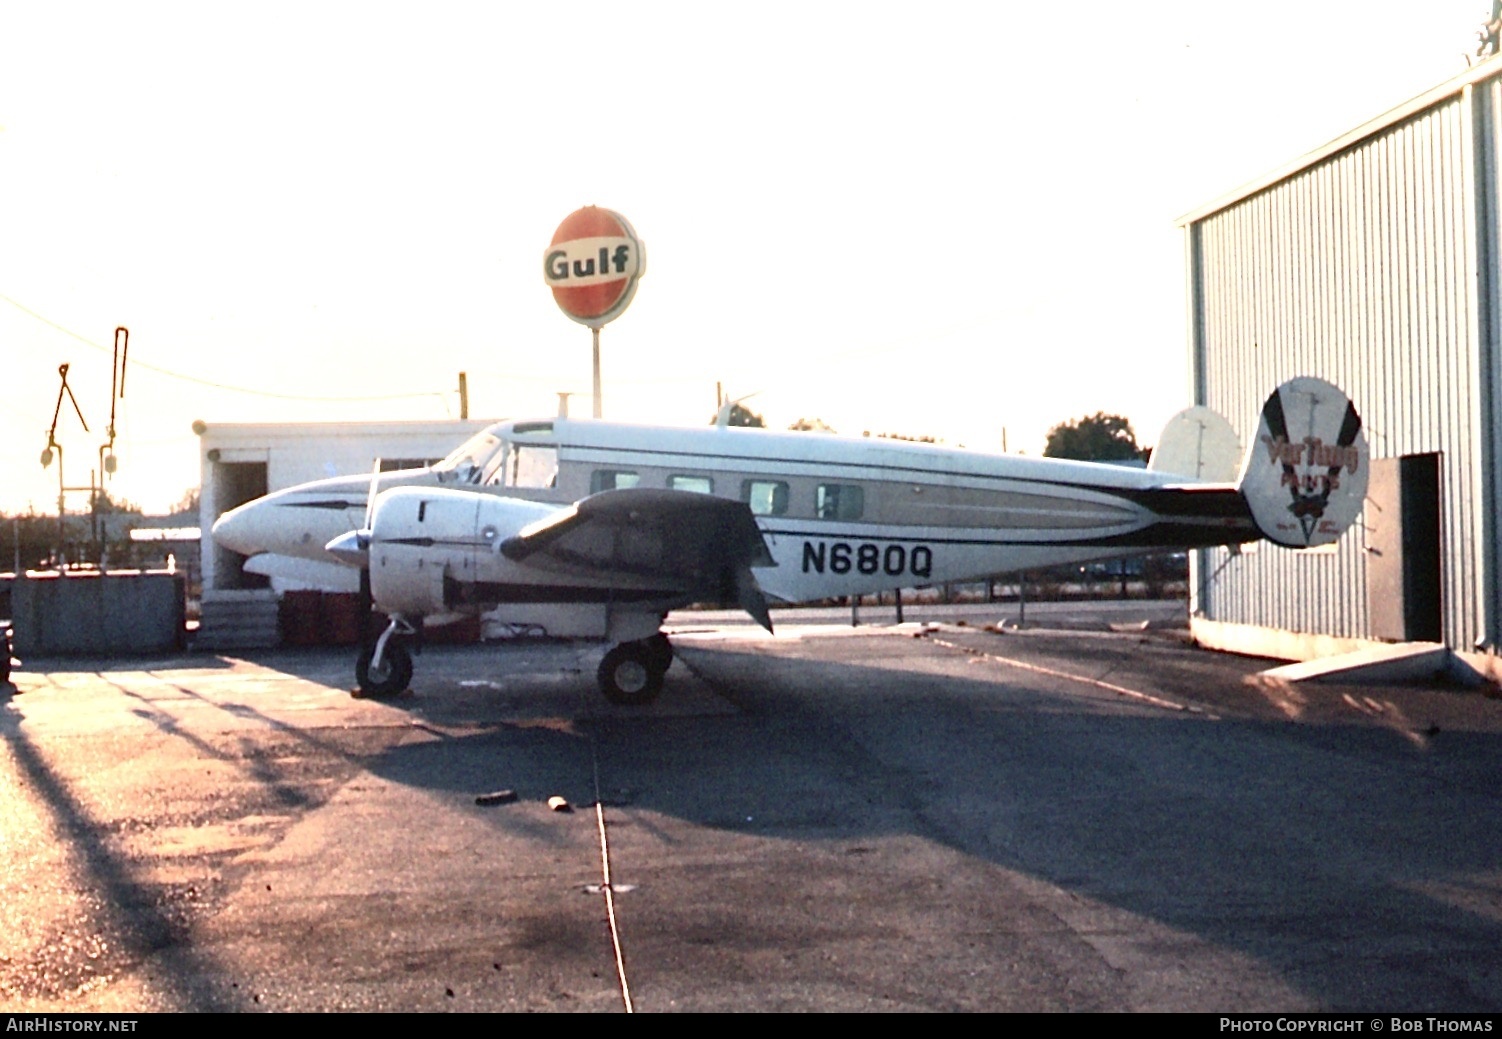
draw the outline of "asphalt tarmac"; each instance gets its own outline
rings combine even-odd
[[[600,645],[554,642],[427,649],[409,693],[385,703],[351,697],[350,655],[333,649],[109,661],[28,661],[0,697],[0,877],[0,1009],[13,1011],[380,1010],[724,1011],[741,1010],[1497,1011],[1502,1008],[1502,700],[1449,686],[1280,688],[1245,681],[1270,663],[1197,651],[1159,616],[1143,632],[1113,632],[1085,617],[1068,630],[987,631],[981,609],[940,626],[782,625],[776,637],[700,615],[675,615],[677,659],[660,702],[642,710],[610,707],[594,688]]]

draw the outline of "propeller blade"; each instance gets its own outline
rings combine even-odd
[[[373,529],[373,516],[375,503],[379,488],[379,478],[381,470],[381,458],[379,456],[374,460],[368,494],[365,514],[361,529],[367,531]]]

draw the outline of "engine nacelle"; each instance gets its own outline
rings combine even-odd
[[[557,506],[471,492],[427,487],[396,488],[377,495],[371,525],[368,562],[373,601],[380,610],[411,617],[452,611],[457,605],[446,592],[446,581],[473,586],[481,572],[495,569],[500,543],[526,526],[559,512]]]

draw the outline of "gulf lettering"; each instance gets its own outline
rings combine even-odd
[[[549,282],[568,282],[583,279],[600,280],[614,276],[628,276],[636,273],[636,267],[630,244],[602,245],[586,255],[580,255],[577,247],[572,254],[566,244],[564,248],[556,248],[546,253],[544,267],[545,280]]]
[[[864,575],[875,575],[879,573],[894,577],[907,576],[927,578],[933,574],[933,550],[924,544],[909,548],[900,544],[891,544],[883,548],[876,543],[866,542],[851,543],[845,542],[803,541],[801,567],[804,573],[831,573],[841,575],[855,571]]]

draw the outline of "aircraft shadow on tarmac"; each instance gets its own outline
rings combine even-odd
[[[474,807],[474,796],[507,787],[528,803],[559,794],[582,808],[598,796],[611,809],[766,839],[865,850],[890,837],[940,844],[957,855],[1171,928],[1251,959],[1320,1007],[1396,1010],[1493,1010],[1502,1005],[1502,902],[1498,892],[1497,774],[1502,738],[1492,733],[1444,730],[1421,744],[1377,725],[1248,721],[1157,710],[1023,671],[977,665],[959,677],[901,638],[860,640],[842,655],[805,648],[766,650],[729,641],[684,646],[661,701],[645,711],[618,710],[600,702],[590,673],[596,652],[553,646],[434,650],[414,693],[387,704],[410,715],[412,740],[372,727],[357,747],[275,718],[273,703],[218,705],[272,723],[280,741],[318,747],[330,780],[319,799],[362,771],[469,806],[483,824],[548,840],[548,834],[505,806]],[[118,916],[96,926],[136,955],[167,949],[180,1003],[209,1010],[240,1005],[203,979],[219,973],[212,956],[181,937],[172,892],[139,879],[29,739],[8,734],[18,765],[45,799]],[[267,811],[301,806],[301,774],[283,775],[275,757],[257,763]],[[327,682],[336,670],[329,654],[275,657],[288,674]],[[202,754],[240,761],[240,752],[178,729],[164,712],[155,723]],[[702,907],[732,922],[738,907]],[[215,805],[215,812],[243,813],[245,805]]]
[[[1492,1011],[1502,1004],[1502,923],[1498,915],[1495,769],[1502,743],[1495,734],[1444,732],[1422,747],[1383,727],[1228,720],[1148,709],[1013,670],[970,680],[872,659],[860,664],[788,657],[723,645],[681,651],[660,707],[647,716],[601,709],[556,726],[505,719],[488,697],[524,703],[530,679],[520,675],[501,692],[470,686],[463,703],[441,701],[455,690],[420,686],[403,709],[465,719],[474,728],[462,734],[393,748],[368,763],[373,772],[398,783],[467,796],[505,786],[527,801],[559,794],[582,806],[595,800],[590,778],[597,760],[604,804],[675,817],[697,825],[800,840],[868,841],[895,833],[928,840],[1252,956],[1323,1007]],[[588,676],[538,677],[537,694],[570,682],[592,695]],[[673,713],[675,699],[701,697],[709,684],[723,702]],[[1422,889],[1467,892],[1449,901]],[[510,825],[503,810],[490,816],[498,828]],[[1489,909],[1478,913],[1455,903],[1468,900]]]

